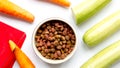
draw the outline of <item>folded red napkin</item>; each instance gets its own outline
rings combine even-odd
[[[12,68],[13,64],[14,64],[15,60],[14,54],[11,52],[8,41],[11,40],[13,40],[18,46],[18,47],[22,48],[21,47],[26,37],[26,34],[23,32],[15,28],[1,22],[0,23],[0,68]]]

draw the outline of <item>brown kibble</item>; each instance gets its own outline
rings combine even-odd
[[[72,34],[68,34],[69,37],[72,37]]]
[[[41,47],[44,52],[45,47],[43,46]]]
[[[51,44],[49,40],[47,43],[47,46],[51,46]]]
[[[63,51],[68,52],[68,49],[67,48]]]
[[[64,41],[65,39],[65,37],[63,36],[61,36],[61,40]]]
[[[65,54],[62,54],[61,57],[63,59],[66,57]]]
[[[56,45],[58,45],[58,41],[56,39],[53,44]]]
[[[39,36],[35,36],[35,39],[39,39],[41,37]]]
[[[49,52],[49,49],[46,49],[44,50],[46,54],[47,53]]]
[[[46,56],[46,53],[43,52],[45,51],[41,51],[42,56]]]
[[[63,35],[67,35],[67,33],[64,29],[63,34]]]
[[[43,32],[46,34],[49,34],[49,31],[47,30]]]
[[[64,52],[64,50],[62,48],[61,51],[62,55]]]
[[[61,51],[60,52],[59,50],[55,52],[58,54],[56,55],[61,56]]]
[[[68,52],[69,55],[72,51],[71,48]]]
[[[63,44],[61,40],[59,43],[61,46]]]
[[[54,53],[54,58],[58,58],[58,57],[57,53]]]
[[[46,45],[44,45],[45,49],[47,49],[49,47]]]
[[[73,47],[69,48],[72,50],[75,48]]]
[[[62,37],[60,36],[62,35],[55,35],[55,39],[56,37],[57,39]]]
[[[49,33],[49,37],[50,35],[52,38],[53,34],[54,33]]]
[[[41,35],[42,31],[43,30],[38,30],[38,34],[39,32]]]
[[[46,24],[44,24],[43,23],[42,28],[46,28]]]
[[[66,48],[70,48],[70,45],[66,45]]]
[[[58,27],[59,25],[59,23],[55,23],[55,26]]]
[[[64,27],[62,25],[60,29],[62,32],[64,29]]]
[[[50,56],[52,54],[48,53],[47,55]]]
[[[71,38],[67,35],[66,37],[65,35],[65,39],[68,40]]]
[[[58,39],[56,40],[59,42],[62,40]]]
[[[51,26],[47,26],[47,29],[51,29]]]
[[[50,58],[53,59],[54,58],[54,54],[51,53],[51,54]]]
[[[50,58],[47,54],[45,57],[45,58],[49,59]]]
[[[55,32],[55,29],[53,28],[51,28],[51,32]]]
[[[68,30],[67,26],[66,28],[65,26],[64,31],[66,31],[67,33]]]
[[[71,41],[67,41],[67,45],[71,45]]]
[[[50,52],[54,53],[55,51],[55,49],[53,48],[49,50],[51,51]]]
[[[43,49],[40,47],[36,48],[40,51]]]
[[[75,44],[75,40],[71,40],[71,43],[74,45]]]
[[[51,37],[51,35],[48,39],[50,40],[48,41],[54,41],[55,39],[55,37]]]
[[[51,48],[54,48],[54,45],[51,45]]]
[[[62,47],[63,46],[59,45],[58,44],[57,49],[61,49]]]
[[[65,48],[66,45],[62,45],[62,48]]]
[[[44,42],[41,40],[39,40],[39,44],[38,42],[39,46],[42,46]]]
[[[66,40],[62,42],[65,44],[66,42]]]
[[[57,31],[53,33],[56,35],[59,33]]]
[[[62,35],[62,31],[57,31],[59,35]]]
[[[75,35],[72,35],[71,39],[74,40],[75,40]]]
[[[42,34],[41,33],[41,38],[44,39],[44,35]]]
[[[37,42],[41,41],[39,39],[40,37],[39,36],[35,36],[36,43]]]
[[[48,39],[49,35],[48,37],[48,34],[43,35],[45,36],[45,39]]]
[[[39,43],[35,45],[38,47],[43,46]]]

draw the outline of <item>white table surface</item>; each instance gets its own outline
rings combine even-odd
[[[80,25],[78,26],[76,25],[72,16],[71,8],[65,8],[49,3],[44,2],[41,0],[11,0],[11,1],[25,9],[31,12],[35,17],[35,21],[31,24],[27,23],[24,21],[18,20],[20,19],[11,18],[11,16],[5,15],[0,13],[0,21],[2,21],[12,26],[25,32],[27,36],[23,45],[22,49],[26,54],[32,61],[35,64],[36,68],[80,68],[81,65],[85,62],[91,57],[101,50],[106,47],[110,44],[120,39],[120,31],[117,32],[105,40],[95,47],[93,48],[88,48],[84,43],[82,40],[82,37],[86,30],[87,30],[95,24],[107,16],[115,11],[120,9],[120,0],[112,0],[112,2],[110,3],[102,10],[88,20],[84,22]],[[59,17],[67,20],[71,22],[68,22],[73,25],[75,29],[77,35],[78,45],[77,49],[74,55],[67,61],[61,64],[54,65],[50,64],[48,64],[44,62],[40,59],[39,58],[35,53],[32,47],[32,35],[35,28],[40,22],[47,18],[51,18],[49,17]],[[85,0],[70,0],[72,4],[71,7]],[[117,62],[110,67],[112,68],[120,68],[120,62]],[[19,66],[17,62],[16,61],[13,67],[14,68],[19,68]]]

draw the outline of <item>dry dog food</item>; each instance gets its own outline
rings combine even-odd
[[[48,21],[41,25],[37,31],[35,38],[36,44],[36,46],[39,51],[42,55],[43,56],[48,59],[58,60],[63,59],[69,54],[71,53],[74,48],[76,40],[75,34],[74,33],[71,27],[67,24],[62,21],[56,20],[50,20],[52,21]]]

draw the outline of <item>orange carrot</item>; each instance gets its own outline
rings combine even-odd
[[[9,40],[9,42],[11,50],[14,54],[18,63],[19,63],[20,67],[21,68],[35,68],[34,64],[30,61],[30,59],[21,51],[23,50],[20,50],[18,46],[11,40]]]
[[[70,2],[67,0],[47,0],[49,1],[56,4],[60,5],[64,7],[69,7],[70,6]]]
[[[2,12],[6,14],[8,14],[15,17],[20,18],[27,21],[31,23],[34,21],[34,16],[29,12],[24,9],[21,8],[15,4],[7,0],[0,0],[0,12]]]

